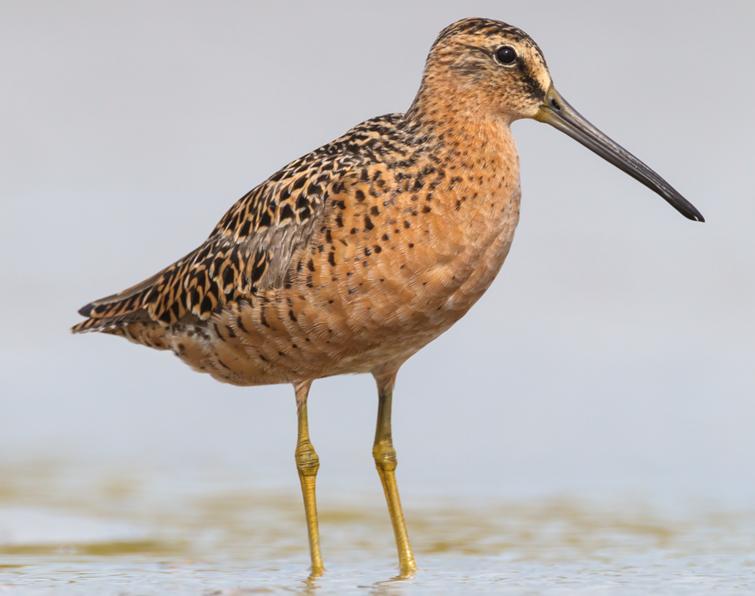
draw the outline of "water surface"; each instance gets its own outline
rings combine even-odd
[[[681,512],[675,507],[656,507],[635,503],[594,504],[562,498],[511,501],[432,498],[412,499],[407,513],[420,569],[415,579],[395,580],[394,553],[387,515],[379,495],[330,495],[321,501],[321,532],[327,572],[323,578],[308,581],[305,527],[295,482],[287,489],[240,488],[233,482],[181,483],[137,471],[83,470],[57,464],[37,464],[3,468],[0,489],[0,592],[86,594],[242,594],[295,593],[330,594],[464,594],[468,593],[531,594],[611,593],[616,594],[726,594],[755,592],[755,512],[719,511],[707,506]]]

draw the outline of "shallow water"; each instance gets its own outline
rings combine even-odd
[[[241,487],[236,482],[179,483],[164,475],[152,476],[140,472],[84,471],[66,465],[39,464],[3,469],[0,487],[0,593],[124,594],[241,594],[286,593],[458,594],[475,593],[516,594],[609,594],[726,594],[755,592],[755,512],[718,511],[710,507],[680,512],[673,507],[652,507],[635,503],[593,504],[563,499],[500,502],[492,500],[413,498],[406,512],[420,570],[412,580],[395,580],[394,553],[387,514],[379,495],[330,495],[321,501],[321,531],[327,571],[324,577],[308,581],[305,526],[295,483],[285,490]]]

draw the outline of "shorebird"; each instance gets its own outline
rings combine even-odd
[[[507,257],[519,216],[520,192],[518,157],[509,124],[526,117],[553,125],[650,188],[690,220],[705,221],[699,211],[651,169],[588,122],[555,90],[541,49],[524,31],[494,19],[471,18],[452,23],[439,34],[429,52],[419,91],[408,111],[368,119],[333,141],[288,164],[239,199],[221,219],[205,242],[181,259],[136,286],[85,305],[79,312],[87,319],[73,327],[74,332],[96,331],[116,335],[155,349],[170,350],[190,366],[223,382],[244,386],[289,383],[294,387],[298,420],[295,460],[303,495],[313,577],[323,573],[315,495],[319,459],[310,439],[307,417],[307,394],[314,379],[348,373],[371,373],[376,380],[379,400],[373,455],[384,491],[396,541],[401,576],[409,576],[417,569],[408,537],[395,476],[397,460],[391,434],[391,403],[397,371],[406,360],[460,319],[488,288]]]

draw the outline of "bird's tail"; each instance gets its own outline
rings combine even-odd
[[[124,291],[91,302],[79,309],[79,313],[87,319],[73,326],[71,330],[74,333],[99,332],[112,333],[131,323],[149,319],[146,308],[149,303],[154,286],[159,274]]]

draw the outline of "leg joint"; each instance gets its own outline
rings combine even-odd
[[[306,441],[298,444],[295,451],[295,458],[297,469],[302,476],[315,476],[319,469],[319,458],[314,448],[310,442]]]
[[[387,441],[377,441],[373,447],[373,455],[376,465],[380,470],[389,471],[395,470],[397,466],[397,456],[396,451],[391,442]]]

